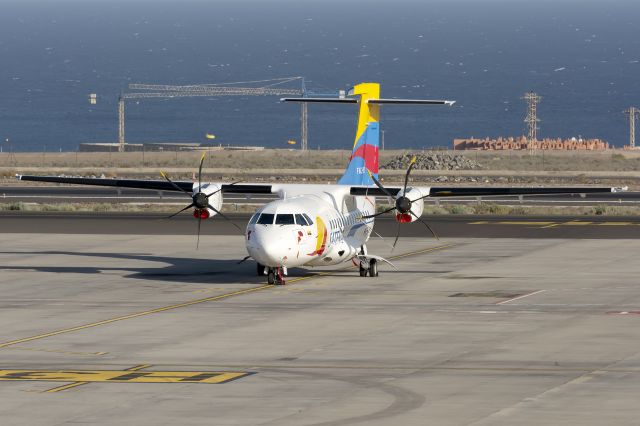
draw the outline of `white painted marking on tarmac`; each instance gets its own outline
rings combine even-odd
[[[496,303],[496,305],[501,305],[517,300],[537,294],[547,291],[545,290],[540,290],[527,294],[523,295],[510,299],[500,302]]]

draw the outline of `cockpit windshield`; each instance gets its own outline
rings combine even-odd
[[[308,226],[309,225],[304,217],[300,214],[295,214],[296,224],[304,226]]]
[[[311,218],[305,213],[303,213],[303,215],[306,220],[308,224],[309,225],[313,225],[313,222]]]
[[[275,224],[278,225],[294,225],[295,223],[293,214],[278,214],[276,217]]]
[[[307,214],[289,214],[283,213],[283,214],[261,213],[257,213],[250,219],[250,224],[273,225],[275,221],[275,225],[294,225],[309,226],[313,225],[313,222]]]
[[[257,222],[257,224],[266,225],[272,225],[274,221],[274,214],[266,213],[262,213],[259,218]]]

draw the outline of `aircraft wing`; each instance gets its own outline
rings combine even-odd
[[[434,197],[467,197],[490,196],[499,196],[538,195],[569,194],[602,193],[622,192],[628,189],[625,187],[416,187],[424,194],[428,194],[423,198]],[[384,190],[377,187],[353,186],[350,191],[350,195],[389,196]],[[385,187],[385,190],[393,196],[397,196],[402,189],[401,187]]]
[[[513,196],[522,195],[542,195],[565,194],[609,193],[626,191],[626,187],[622,188],[618,187],[432,187],[429,188],[428,197],[453,197],[486,196],[504,196],[509,195]]]
[[[179,188],[188,192],[192,192],[194,183],[190,181],[174,181],[178,188],[166,181],[156,180],[121,179],[101,178],[69,177],[47,176],[21,175],[17,175],[17,180],[70,184],[85,185],[104,186],[126,188],[144,189],[164,191],[179,191]],[[272,192],[272,185],[248,184],[222,184],[222,193],[250,194],[268,194]]]
[[[619,192],[626,191],[627,188],[613,187],[419,187],[420,191],[427,197],[457,197],[500,196],[570,194],[603,193]],[[168,191],[176,191],[183,190],[189,192],[193,190],[194,183],[190,181],[175,181],[176,187],[167,181],[159,180],[124,179],[73,177],[22,175],[17,175],[18,180],[70,184],[103,186]],[[307,185],[291,184],[279,184],[275,186],[268,184],[223,184],[220,185],[223,193],[234,194],[266,194],[277,193],[279,189],[289,186],[294,187],[303,187]],[[403,189],[400,187],[385,187],[386,192],[376,186],[351,186],[349,190],[350,195],[369,196],[396,196]],[[327,191],[330,187],[344,188],[344,185],[325,185]]]

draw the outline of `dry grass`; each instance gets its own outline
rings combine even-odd
[[[524,216],[528,215],[541,216],[551,215],[584,216],[640,216],[640,207],[599,205],[593,206],[543,206],[501,205],[490,203],[481,203],[479,204],[443,204],[439,206],[425,206],[423,215],[501,215]],[[182,207],[170,204],[116,203],[18,203],[0,203],[0,211],[66,212],[97,212],[158,213],[173,213]],[[253,212],[258,208],[259,204],[246,204],[224,204],[222,211],[227,213],[240,212]],[[391,206],[382,204],[377,206],[379,212]]]
[[[533,153],[514,151],[449,151],[454,154],[469,157],[481,164],[484,169],[468,172],[450,171],[414,172],[411,180],[414,185],[434,186],[447,185],[494,185],[513,186],[538,184],[543,185],[582,185],[627,186],[632,190],[640,189],[640,151],[611,150],[604,152],[558,151],[538,151]],[[183,180],[191,179],[200,160],[201,152],[141,152],[105,153],[0,153],[0,183],[14,184],[14,173],[94,176],[159,179],[159,170],[167,170],[172,178]],[[351,152],[344,150],[303,151],[270,149],[262,151],[210,151],[205,162],[204,179],[215,181],[241,180],[247,182],[261,182],[334,183],[344,170]],[[394,171],[380,170],[381,179],[388,184],[397,184],[401,182],[404,174],[402,170]],[[392,158],[411,151],[390,150],[381,152],[379,164],[384,165]]]
[[[640,152],[630,151],[606,151],[602,152],[576,151],[537,151],[532,153],[519,151],[450,151],[456,155],[462,155],[476,160],[487,170],[532,171],[640,171]],[[201,152],[177,152],[75,153],[71,152],[55,153],[0,153],[0,166],[15,169],[27,167],[68,167],[72,168],[83,167],[95,168],[95,173],[102,174],[106,168],[181,168],[194,169],[199,162]],[[308,151],[267,149],[263,151],[209,151],[204,167],[210,168],[253,169],[340,169],[346,166],[350,154],[349,150],[312,150]],[[407,150],[381,151],[380,164],[383,165],[394,157],[409,152],[423,152]]]

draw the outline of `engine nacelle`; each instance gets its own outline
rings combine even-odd
[[[219,211],[222,207],[223,199],[221,188],[219,184],[205,183],[199,188],[196,182],[193,187],[193,195],[195,207],[193,214],[196,219],[207,219],[216,215],[216,211],[207,207],[201,208],[197,205],[203,205],[208,201],[209,205]]]
[[[424,209],[424,200],[422,197],[426,196],[417,188],[408,188],[408,189],[405,195],[402,190],[398,194],[399,198],[403,196],[407,197],[411,201],[411,210],[415,215],[410,214],[409,212],[403,213],[398,210],[395,211],[396,215],[396,221],[403,223],[407,223],[416,221],[420,217],[422,216]]]

